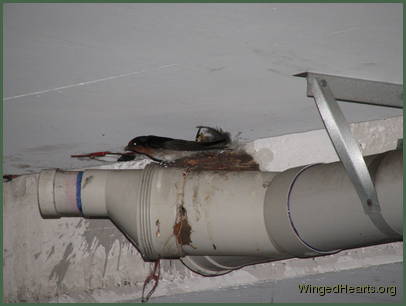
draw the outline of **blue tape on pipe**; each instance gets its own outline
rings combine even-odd
[[[83,171],[79,171],[77,175],[76,186],[76,201],[77,207],[82,214],[82,210],[81,193],[81,184],[84,172]]]

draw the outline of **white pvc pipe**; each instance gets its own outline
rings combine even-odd
[[[332,163],[292,169],[279,173],[252,171],[189,171],[182,169],[149,166],[143,170],[86,170],[82,172],[67,172],[52,170],[41,172],[39,182],[39,208],[43,216],[56,218],[64,216],[109,217],[139,249],[144,259],[153,260],[160,258],[180,258],[192,270],[205,275],[219,275],[248,264],[297,257],[315,256],[333,253],[341,249],[370,245],[385,242],[400,240],[402,236],[387,237],[378,230],[364,213],[359,199],[341,163]],[[367,164],[374,163],[373,175],[384,218],[395,231],[402,232],[402,191],[403,181],[401,152],[394,151],[367,159]]]

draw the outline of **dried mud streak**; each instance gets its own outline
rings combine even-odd
[[[86,189],[84,188],[93,180],[93,176],[88,176],[90,177],[86,177],[85,181],[84,181],[82,189]]]
[[[191,233],[192,229],[188,222],[186,210],[182,207],[181,207],[178,212],[179,216],[178,222],[174,225],[173,230],[173,232],[177,240],[177,243],[181,245],[188,245],[192,242],[191,239]]]
[[[181,247],[183,245],[190,245],[192,241],[191,240],[191,235],[192,229],[188,222],[187,217],[187,212],[184,206],[184,195],[187,175],[188,175],[191,169],[186,169],[182,176],[182,184],[179,188],[177,185],[178,190],[181,189],[178,191],[177,204],[177,214],[175,224],[173,227],[173,233],[176,238],[177,245]]]
[[[55,246],[52,246],[51,250],[50,250],[48,255],[45,261],[49,261],[48,260],[55,252]]]
[[[49,276],[49,280],[55,278],[57,283],[58,288],[60,288],[67,271],[71,263],[71,255],[73,251],[73,244],[69,243],[65,249],[65,251],[63,257],[57,265],[55,265],[51,272]]]
[[[99,246],[102,246],[104,249],[105,256],[103,268],[103,277],[105,277],[107,269],[110,251],[111,251],[113,247],[115,242],[117,241],[119,245],[119,256],[117,265],[117,269],[119,269],[119,262],[121,254],[122,248],[126,243],[128,244],[130,243],[127,239],[115,226],[111,221],[102,219],[95,219],[91,220],[86,220],[84,224],[85,228],[83,233],[83,237],[85,241],[85,250],[92,256],[94,256]]]

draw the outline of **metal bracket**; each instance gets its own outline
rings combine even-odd
[[[403,108],[403,85],[334,76],[308,72],[294,75],[307,78],[307,96],[313,97],[327,132],[337,153],[347,172],[357,192],[362,204],[364,211],[369,217],[373,223],[382,233],[391,238],[397,238],[402,237],[401,233],[396,232],[386,221],[382,215],[376,191],[370,174],[358,144],[351,132],[350,127],[343,114],[336,100],[376,105],[399,108]]]
[[[309,72],[305,72],[294,75],[294,76],[307,78],[307,97],[314,97],[310,81],[315,78],[320,80],[322,79],[326,81],[329,87],[334,94],[335,99],[342,101],[351,102],[397,108],[403,108],[403,85],[390,83],[367,80],[352,78]]]

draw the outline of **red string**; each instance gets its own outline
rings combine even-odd
[[[107,151],[103,151],[101,152],[95,152],[87,154],[73,155],[71,155],[71,157],[76,158],[87,157],[91,158],[98,157],[102,157],[108,154],[114,154],[114,153]]]
[[[158,285],[160,274],[160,261],[159,259],[155,261],[153,270],[152,271],[149,276],[145,279],[142,292],[142,297],[141,302],[144,303],[148,301],[154,292]],[[151,289],[147,294],[145,297],[145,292],[146,286],[152,281],[154,281],[153,287]]]

